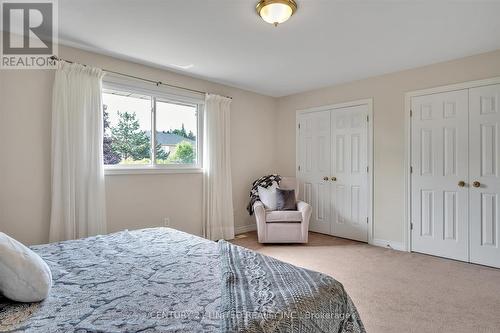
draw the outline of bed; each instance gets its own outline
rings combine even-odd
[[[53,274],[53,286],[49,297],[41,303],[14,303],[0,296],[0,331],[5,332],[294,332],[364,332],[364,328],[354,305],[340,283],[328,276],[291,265],[224,241],[214,242],[169,228],[153,228],[133,231],[124,231],[107,235],[30,247],[47,262]]]

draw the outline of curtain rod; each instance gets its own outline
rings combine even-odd
[[[114,71],[105,69],[101,69],[105,72],[119,75],[147,82],[152,83],[158,86],[162,85],[175,88],[189,91],[197,93],[205,94],[208,92],[187,88],[171,84],[164,83],[160,81],[156,81],[132,75]],[[68,60],[54,56],[49,57],[51,60],[62,61],[69,63],[75,63],[72,61]],[[227,98],[232,99],[232,97],[228,96],[222,96]],[[82,64],[80,65],[87,66],[86,64]]]

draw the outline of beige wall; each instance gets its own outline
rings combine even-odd
[[[0,231],[5,232],[22,241],[30,244],[48,241],[48,222],[50,211],[50,125],[51,89],[53,78],[49,71],[12,71],[0,70],[0,204]]]
[[[47,243],[50,217],[50,160],[51,96],[54,71],[42,70],[0,70],[0,230],[28,244]],[[257,177],[274,170],[274,131],[276,99],[230,87],[108,57],[66,47],[60,47],[60,56],[70,60],[204,91],[232,96],[231,117],[232,171],[235,223],[237,227],[255,223],[245,211],[250,183]],[[160,175],[118,175],[106,176],[106,189],[108,230],[114,231],[126,228],[138,228],[163,225],[163,217],[169,217],[171,226],[196,234],[201,234],[201,200],[202,179],[201,174],[166,174]]]
[[[403,242],[404,174],[404,96],[405,92],[473,80],[500,76],[500,50],[497,51],[452,61],[371,78],[284,97],[278,100],[276,150],[277,171],[283,174],[295,174],[295,110],[373,97],[374,104],[374,238],[396,242]]]

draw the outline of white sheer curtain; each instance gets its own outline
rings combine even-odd
[[[231,171],[230,148],[230,109],[231,99],[213,94],[207,94],[205,101],[204,125],[204,138],[203,165],[204,169],[203,180],[203,231],[204,237],[214,240],[223,239],[234,239],[234,223],[232,193]]]
[[[53,89],[52,122],[52,199],[50,229],[50,242],[85,237],[106,232],[104,178],[102,152],[103,129],[102,104],[101,93],[103,72],[99,69],[61,62],[56,72]]]

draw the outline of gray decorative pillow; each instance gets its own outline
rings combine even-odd
[[[289,190],[277,188],[276,191],[277,210],[297,210],[297,206],[295,196],[295,190]]]

